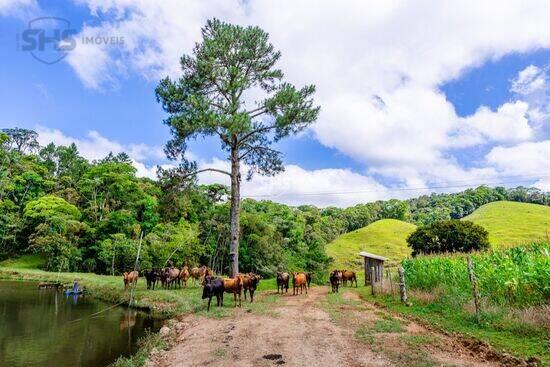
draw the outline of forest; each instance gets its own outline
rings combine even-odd
[[[170,258],[175,264],[208,265],[219,273],[229,273],[229,188],[222,185],[199,185],[196,179],[182,176],[178,168],[169,169],[157,168],[158,180],[136,177],[136,171],[128,154],[109,154],[103,159],[90,162],[80,155],[76,146],[39,145],[37,132],[16,128],[3,130],[0,134],[0,259],[37,252],[47,259],[46,266],[49,271],[82,271],[103,274],[118,274],[134,266],[138,245],[141,241],[141,268],[162,267]],[[421,225],[467,216],[480,206],[493,201],[506,200],[550,205],[550,193],[527,187],[507,188],[482,186],[456,193],[426,195],[406,200],[395,199],[365,203],[346,208],[330,207],[320,208],[310,205],[294,207],[270,201],[259,201],[248,198],[243,199],[241,205],[239,256],[241,269],[270,277],[278,270],[303,270],[322,273],[330,266],[331,260],[325,253],[325,246],[341,234],[358,229],[380,219],[393,218]]]

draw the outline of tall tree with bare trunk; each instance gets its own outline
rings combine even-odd
[[[208,21],[202,32],[202,41],[197,43],[191,55],[184,55],[181,59],[182,76],[178,80],[162,79],[156,89],[157,99],[168,114],[165,124],[169,125],[173,137],[167,144],[165,150],[169,158],[180,161],[179,172],[186,172],[181,177],[193,177],[200,172],[211,171],[230,176],[231,182],[230,201],[230,263],[232,276],[239,271],[238,254],[239,248],[241,167],[243,163],[247,166],[249,180],[255,172],[262,175],[274,175],[284,170],[281,153],[272,147],[273,143],[285,137],[302,131],[316,120],[320,108],[314,104],[313,97],[315,86],[309,85],[299,88],[283,80],[283,72],[275,66],[281,55],[269,41],[269,35],[258,27],[233,25],[214,19]],[[188,141],[199,136],[218,136],[222,148],[228,155],[230,170],[215,168],[198,168],[196,163],[184,159]]]

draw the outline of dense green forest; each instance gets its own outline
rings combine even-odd
[[[35,131],[20,129],[5,129],[0,134],[0,259],[30,253],[41,253],[47,260],[47,269],[52,271],[71,270],[116,274],[133,267],[138,243],[142,238],[141,267],[164,266],[169,258],[177,264],[207,264],[220,273],[227,273],[229,264],[229,189],[222,185],[200,185],[191,179],[182,177],[176,169],[158,169],[158,181],[137,177],[128,154],[110,154],[101,160],[89,162],[79,154],[76,146],[39,146]],[[493,201],[508,200],[550,205],[550,194],[533,188],[511,188],[482,186],[452,194],[437,194],[401,201],[396,199],[360,204],[345,209],[333,207],[319,208],[309,205],[294,207],[269,201],[243,200],[241,213],[240,266],[243,271],[255,271],[265,276],[272,276],[277,269],[323,271],[331,264],[324,247],[339,235],[362,227],[382,218],[395,218],[419,224],[428,224],[441,220],[464,217],[482,205]]]

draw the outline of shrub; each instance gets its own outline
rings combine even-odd
[[[425,254],[447,253],[460,252],[467,252],[489,248],[488,233],[484,228],[469,221],[447,220],[433,223],[427,226],[420,227],[407,238],[408,245],[413,249],[412,255]]]

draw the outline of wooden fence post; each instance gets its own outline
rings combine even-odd
[[[480,311],[481,313],[480,304],[480,298],[478,290],[477,281],[473,267],[473,263],[470,255],[467,258],[467,263],[470,282],[471,282],[474,299],[475,309],[476,315],[476,319],[479,323],[480,319]]]
[[[403,267],[400,266],[398,269],[399,278],[400,284],[400,292],[401,302],[405,304],[407,304],[407,298],[405,280],[405,274]]]
[[[387,270],[388,274],[388,277],[390,284],[391,295],[393,295],[394,292],[393,287],[393,283],[392,279],[391,272],[390,270]]]
[[[375,287],[375,272],[374,267],[370,267],[370,271],[371,287],[371,294],[374,296],[376,294]]]

